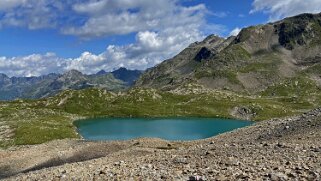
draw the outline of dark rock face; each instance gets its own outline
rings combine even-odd
[[[287,49],[289,50],[293,50],[297,45],[300,46],[306,45],[310,43],[312,38],[320,39],[315,35],[320,35],[321,28],[320,24],[321,20],[321,18],[320,14],[315,15],[311,14],[303,14],[290,18],[288,18],[284,20],[277,26],[277,30],[279,37],[279,43]]]
[[[293,50],[295,44],[301,45],[305,45],[306,43],[303,37],[303,35],[306,31],[307,22],[303,22],[300,24],[293,24],[289,22],[284,22],[281,25],[280,24],[278,36],[279,34],[279,43],[287,49],[289,50]]]
[[[128,85],[133,85],[134,83],[139,77],[142,73],[142,71],[136,70],[129,70],[125,68],[119,68],[119,69],[112,72],[111,72],[115,78],[123,81]]]
[[[196,60],[194,61],[202,62],[200,61],[204,60],[208,59],[211,55],[211,51],[205,47],[203,47],[197,54],[194,59]]]
[[[103,75],[109,73],[104,70],[100,70],[100,71],[95,74],[98,75]]]

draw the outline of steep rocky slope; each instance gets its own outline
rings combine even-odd
[[[230,37],[225,39],[212,35],[208,37],[203,41],[192,44],[176,56],[146,71],[137,82],[135,86],[150,87],[165,90],[172,90],[182,85],[191,83],[201,85],[207,88],[229,90],[246,93],[279,94],[280,92],[274,90],[284,88],[287,81],[297,82],[297,86],[305,86],[300,84],[306,82],[319,86],[321,81],[320,77],[321,57],[321,14],[303,14],[293,17],[287,18],[278,22],[244,28],[236,37]]]

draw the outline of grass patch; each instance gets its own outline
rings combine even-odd
[[[71,121],[66,118],[59,116],[44,116],[40,118],[39,118],[26,122],[22,122],[16,125],[14,143],[16,145],[23,145],[27,144],[29,145],[34,144],[38,144],[57,139],[74,138],[79,138],[75,131]]]
[[[251,58],[251,54],[240,45],[238,44],[234,44],[232,45],[231,45],[227,48],[220,52],[218,59],[221,60],[229,61],[242,60],[249,60]]]
[[[315,83],[311,80],[303,76],[292,78],[291,78],[273,86],[271,86],[265,90],[262,94],[264,96],[276,96],[295,97],[304,97],[311,94],[320,92],[320,90]]]
[[[175,117],[180,116],[203,117],[216,117],[231,118],[230,112],[234,107],[241,106],[251,107],[257,113],[254,119],[257,120],[262,120],[267,118],[282,117],[301,112],[303,108],[312,108],[313,105],[301,100],[291,99],[282,99],[275,97],[265,96],[261,98],[257,97],[243,96],[225,92],[217,92],[198,94],[179,95],[166,92],[162,92],[154,90],[143,90],[138,89],[130,91],[124,95],[106,98],[102,97],[96,100],[86,96],[79,96],[76,94],[87,94],[87,91],[94,91],[99,92],[99,90],[88,90],[78,91],[73,96],[83,98],[79,99],[70,98],[64,105],[58,106],[54,104],[49,106],[53,109],[61,109],[69,113],[88,116],[130,117]],[[52,102],[60,102],[58,100]]]
[[[213,91],[205,93],[192,93],[182,95],[150,89],[132,89],[126,92],[117,94],[98,89],[88,89],[76,91],[66,91],[54,97],[35,101],[30,100],[6,102],[0,102],[0,121],[6,120],[8,125],[14,129],[15,134],[12,140],[7,142],[1,141],[0,147],[7,147],[15,145],[38,144],[57,139],[74,138],[78,138],[74,125],[72,123],[74,116],[83,117],[199,117],[232,118],[231,111],[236,107],[246,107],[256,114],[252,120],[262,120],[289,116],[299,114],[320,105],[321,97],[317,89],[313,89],[307,90],[312,87],[305,79],[299,80],[299,85],[302,89],[302,94],[297,92],[298,86],[288,87],[276,87],[269,89],[277,92],[279,96],[271,96],[269,91],[262,93],[262,97],[241,95],[226,91]],[[293,84],[293,79],[288,81]]]
[[[205,77],[218,78],[224,78],[228,79],[231,83],[238,84],[240,83],[235,72],[227,70],[197,70],[199,71],[195,72],[195,77],[198,79]]]

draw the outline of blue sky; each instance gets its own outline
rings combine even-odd
[[[54,0],[0,0],[0,73],[5,73],[11,76],[36,76],[53,72],[62,73],[71,69],[76,69],[88,74],[94,73],[102,69],[109,71],[121,67],[126,67],[132,69],[145,69],[173,56],[193,42],[200,41],[209,34],[215,34],[225,37],[237,34],[241,28],[252,25],[261,24],[305,12],[321,12],[321,0],[309,0],[305,1],[295,0],[286,0],[282,1],[274,0],[183,0],[75,0],[58,1]]]

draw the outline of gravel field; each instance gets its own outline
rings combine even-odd
[[[6,150],[0,151],[0,178],[7,180],[276,180],[321,180],[321,107],[300,116],[283,119],[276,119],[259,122],[251,126],[203,140],[184,142],[173,142],[157,139],[141,139],[125,141],[97,142],[92,142],[81,140],[59,140],[40,145],[17,147]]]

